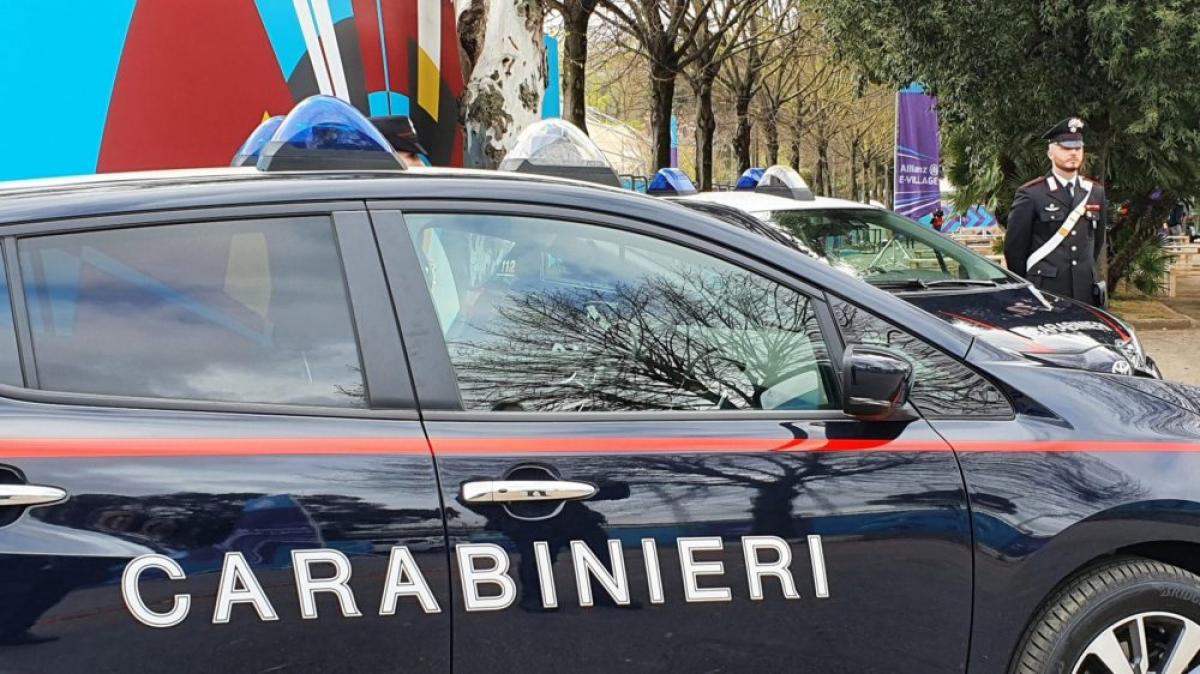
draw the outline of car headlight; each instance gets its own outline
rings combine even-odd
[[[1134,365],[1128,357],[1114,349],[1106,346],[1097,346],[1084,351],[1068,352],[1027,352],[1022,354],[1029,358],[1056,366],[1099,372],[1127,375],[1134,375]]]
[[[1126,328],[1130,337],[1129,341],[1126,345],[1126,354],[1135,366],[1144,366],[1146,359],[1145,352],[1134,329],[1126,325]]]

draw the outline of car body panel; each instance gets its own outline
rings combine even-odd
[[[315,418],[3,403],[0,412],[6,441],[0,440],[0,466],[18,469],[30,483],[60,487],[71,495],[65,503],[32,509],[0,531],[0,637],[13,638],[26,630],[45,642],[0,646],[0,668],[7,672],[84,671],[244,671],[283,668],[335,671],[352,662],[366,669],[387,669],[399,661],[422,663],[423,671],[449,671],[449,615],[425,615],[414,601],[402,602],[395,616],[380,616],[378,603],[391,545],[406,545],[412,551],[444,606],[449,603],[441,509],[431,457],[419,421]],[[290,555],[294,549],[335,549],[349,557],[354,570],[351,586],[363,618],[344,618],[332,597],[318,596],[318,620],[303,619],[299,611]],[[157,629],[135,622],[123,598],[121,578],[128,561],[143,554],[164,554],[177,562],[188,577],[177,582],[145,573],[138,587],[157,612],[168,609],[175,593],[192,595],[189,617],[177,626]],[[214,602],[225,557],[240,552],[249,563],[280,618],[264,622],[251,606],[234,605],[229,624],[214,624]],[[399,624],[407,624],[404,639],[394,638]]]
[[[1161,376],[1152,358],[1141,353],[1131,329],[1106,311],[1068,299],[1039,291],[1031,285],[1014,284],[1008,286],[947,292],[901,292],[897,295],[968,332],[1031,355],[1059,348],[1066,352],[1077,353],[1092,349],[1097,346],[1107,347],[1109,354],[1100,362],[1108,364],[1108,368],[1098,367],[1099,371],[1114,372],[1113,366],[1123,357],[1140,374],[1157,378]]]
[[[1185,396],[1194,404],[1200,403],[1200,390],[1148,379],[1030,366],[1021,362],[978,358],[976,363],[1037,403],[1038,410],[1004,423],[978,420],[932,421],[932,425],[958,452],[970,496],[976,547],[975,621],[970,672],[1006,672],[1017,643],[1044,600],[1061,581],[1083,567],[1121,551],[1170,542],[1200,550],[1200,491],[1195,487],[1200,470],[1200,416],[1174,404],[1163,404],[1166,397]],[[1169,560],[1196,570],[1186,557]]]
[[[0,462],[31,483],[61,486],[72,498],[0,523],[0,631],[33,614],[33,634],[54,640],[0,647],[0,670],[184,671],[294,669],[502,670],[527,666],[644,671],[811,667],[831,671],[1004,672],[1024,630],[1049,592],[1077,568],[1120,551],[1168,542],[1200,546],[1196,482],[1200,394],[1162,382],[1064,369],[1026,360],[957,327],[936,311],[977,292],[929,293],[927,306],[871,286],[785,246],[674,204],[625,192],[521,176],[430,170],[383,174],[284,174],[218,170],[0,187],[0,237],[134,224],[367,207],[393,306],[374,311],[378,321],[400,323],[400,336],[376,329],[360,335],[382,353],[402,348],[422,410],[384,409],[349,413],[76,397],[0,386]],[[420,270],[388,228],[403,227],[403,211],[431,209],[564,216],[684,243],[791,286],[865,307],[992,379],[1012,398],[1015,418],[863,422],[838,414],[608,415],[462,412]],[[456,545],[494,542],[512,559],[511,576],[528,591],[528,549],[536,540],[556,544],[557,611],[519,603],[498,612],[466,612]],[[462,503],[463,482],[498,478],[520,464],[537,464],[600,487],[600,494],[556,519],[522,522],[498,507]],[[349,556],[360,618],[344,617],[334,596],[318,595],[318,618],[301,618],[288,551],[333,548]],[[139,585],[159,610],[178,592],[192,593],[191,615],[179,626],[157,630],[135,622],[120,592],[121,570],[130,559],[147,552],[167,555],[186,569],[187,581],[145,575]],[[568,541],[601,548],[612,538],[620,542],[636,605],[580,607]],[[234,606],[231,624],[212,624],[221,560],[231,551],[247,555],[280,619],[262,621],[251,606]],[[731,587],[731,602],[685,602],[678,557],[679,538],[720,536],[724,574],[700,582]],[[749,598],[741,537],[772,534],[787,542],[800,598],[786,599],[777,580],[766,577],[763,601]],[[395,616],[379,616],[381,584],[393,546],[410,548],[441,610],[429,612],[403,598]],[[964,316],[1022,334],[1026,299],[1016,287],[989,290],[997,301]],[[652,539],[664,577],[662,604],[650,600],[642,539]],[[821,535],[830,597],[816,598],[809,535]],[[1077,307],[1052,302],[1056,324],[1084,321]],[[368,364],[378,378],[386,356]]]
[[[425,410],[425,426],[437,461],[451,549],[488,543],[504,549],[518,593],[511,606],[497,611],[470,610],[462,587],[455,594],[455,668],[463,672],[558,667],[575,670],[678,671],[786,667],[802,658],[815,667],[861,671],[884,659],[899,670],[960,672],[966,657],[962,642],[969,630],[970,542],[961,475],[953,453],[923,420],[872,425],[833,411],[554,412],[464,411]],[[508,213],[609,226],[665,237],[661,227],[572,208],[533,208],[496,202],[469,205],[422,200],[370,204],[392,288],[406,293],[400,313],[406,348],[424,354],[413,362],[418,399],[442,399],[457,385],[440,329],[420,329],[436,322],[431,296],[411,290],[425,287],[404,216],[442,212]],[[595,497],[566,503],[557,513],[464,501],[464,485],[532,472],[598,487]],[[780,584],[767,579],[762,599],[750,596],[742,540],[746,536],[775,537],[788,546],[798,598],[784,598]],[[583,545],[609,567],[612,542],[619,546],[628,577],[629,603],[623,605],[595,586],[590,602],[582,599],[574,546]],[[722,576],[702,579],[702,587],[730,587],[729,601],[686,600],[680,540],[716,536],[722,548],[696,557],[723,564]],[[693,250],[735,256],[738,251],[706,243],[704,223],[683,222],[671,240]],[[819,597],[810,537],[819,537],[829,597]],[[547,608],[542,578],[552,576],[556,606]],[[647,571],[645,544],[654,548],[660,572]],[[579,630],[603,629],[604,639],[578,639]],[[650,592],[650,577],[661,577],[661,602]],[[743,258],[742,264],[771,275],[771,266]],[[454,558],[454,578],[463,583],[462,560]],[[935,582],[944,590],[932,598],[922,590]],[[546,560],[537,562],[535,545],[546,544]],[[546,649],[542,644],[571,642],[570,649]],[[873,654],[860,649],[865,638],[876,642]],[[860,610],[868,602],[877,608],[868,615]],[[911,620],[916,605],[923,619]]]
[[[427,421],[448,511],[449,544],[494,543],[508,551],[520,599],[509,609],[496,612],[466,612],[459,592],[454,597],[456,670],[468,672],[560,667],[577,671],[679,671],[787,668],[799,660],[826,670],[865,671],[888,661],[892,671],[961,672],[970,620],[970,543],[962,484],[955,458],[925,422],[868,426],[860,422],[700,421]],[[596,484],[600,494],[586,501],[569,502],[559,514],[542,522],[522,522],[502,506],[462,504],[460,486],[471,480],[499,479],[517,466],[542,465],[562,478]],[[631,604],[617,605],[600,589],[593,589],[595,606],[581,607],[569,541],[579,541],[609,565],[608,541],[619,541],[628,573]],[[798,599],[785,598],[776,579],[764,579],[764,598],[755,602],[748,593],[742,536],[774,536],[789,544]],[[695,556],[724,564],[724,575],[704,578],[701,586],[732,588],[728,602],[686,602],[679,559],[681,538],[708,536],[723,540],[723,550]],[[548,543],[559,608],[544,610],[533,546]],[[655,547],[662,578],[663,603],[651,600],[642,545],[649,539]],[[829,597],[818,597],[807,538],[821,536]],[[850,439],[878,442],[881,452],[821,451],[819,447],[841,448]],[[571,648],[545,648],[547,644],[572,644]],[[907,449],[887,452],[889,442]]]

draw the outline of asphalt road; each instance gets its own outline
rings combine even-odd
[[[1139,330],[1138,335],[1147,353],[1157,362],[1165,378],[1200,387],[1200,328],[1187,330]]]

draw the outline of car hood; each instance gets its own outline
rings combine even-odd
[[[1119,384],[1153,396],[1195,414],[1200,415],[1200,388],[1182,383],[1142,378],[1121,378],[1117,380]]]
[[[1158,372],[1152,360],[1146,357],[1131,328],[1106,311],[1040,291],[1030,285],[1012,285],[968,291],[896,293],[903,299],[992,344],[1034,359],[1103,372],[1129,373],[1130,369],[1139,374],[1159,377]]]

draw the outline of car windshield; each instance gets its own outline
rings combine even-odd
[[[890,212],[871,208],[856,209],[798,209],[753,213],[756,217],[773,224],[797,238],[817,255],[832,265],[879,286],[920,288],[932,286],[969,285],[990,285],[1014,282],[1015,278],[995,264],[951,240],[914,222]]]

